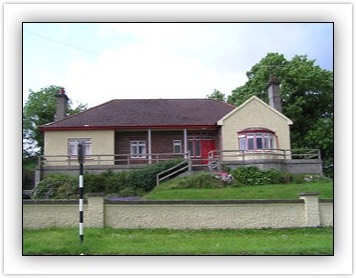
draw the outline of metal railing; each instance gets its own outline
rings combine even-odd
[[[185,158],[183,159],[189,158],[189,152],[185,153],[176,154],[170,153],[154,153],[146,154],[140,157],[129,154],[93,154],[85,157],[85,163],[89,165],[101,166],[112,165],[126,165],[147,164],[151,164],[174,159]],[[77,156],[61,155],[43,155],[38,157],[38,167],[47,166],[74,166],[78,165]]]
[[[210,151],[207,158],[201,158],[191,157],[189,152],[177,154],[169,153],[152,153],[139,157],[135,157],[130,154],[94,154],[85,157],[85,163],[88,165],[100,166],[115,165],[128,165],[151,164],[164,161],[181,158],[190,160],[191,164],[196,167],[204,167],[226,161],[247,161],[253,159],[317,159],[321,159],[320,154],[320,150],[316,149],[267,149],[265,150],[252,151],[232,150],[216,150]],[[38,157],[38,166],[75,166],[79,164],[76,156],[60,155],[43,155]]]
[[[191,162],[188,158],[187,160],[180,163],[166,170],[161,172],[156,175],[156,185],[159,186],[160,182],[178,174],[181,174],[187,171],[191,171],[192,167]]]
[[[247,161],[253,159],[285,159],[283,160],[290,159],[321,159],[320,149],[262,149],[260,150],[249,151],[245,150],[224,150],[220,151],[218,150],[214,150],[209,152],[209,164],[213,164],[219,161],[231,161],[235,160],[242,161]]]

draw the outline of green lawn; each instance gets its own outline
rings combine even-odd
[[[145,255],[333,255],[333,228],[306,228],[284,229],[240,230],[197,230],[137,229],[88,228],[84,229],[84,243],[79,243],[78,229],[72,228],[52,228],[35,230],[25,229],[23,233],[23,255]]]
[[[225,199],[299,199],[299,193],[306,192],[320,192],[320,198],[333,198],[333,185],[331,181],[326,182],[314,182],[298,184],[284,184],[270,185],[252,186],[232,187],[205,189],[206,188],[192,189],[173,189],[165,187],[163,184],[148,194],[144,196],[145,199],[150,200],[170,200],[174,199],[193,200],[199,200],[214,199],[218,200]]]
[[[250,230],[180,230],[158,229],[130,229],[94,228],[85,228],[84,235],[84,243],[80,244],[79,240],[78,229],[74,228],[56,228],[32,230],[24,228],[23,235],[23,255],[156,255],[333,255],[333,228],[318,228],[272,229]],[[187,189],[174,189],[164,183],[145,196],[144,199],[155,200],[187,199],[191,200],[222,199],[298,199],[301,192],[321,192],[320,198],[333,198],[333,182],[323,181],[298,184],[289,184],[235,187]]]

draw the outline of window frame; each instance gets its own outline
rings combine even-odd
[[[249,129],[251,130],[245,130],[237,133],[238,145],[238,151],[254,152],[265,151],[272,151],[277,144],[277,138],[274,132],[270,130],[266,129],[261,129],[255,130]]]
[[[71,159],[77,159],[78,157],[78,144],[84,141],[84,149],[85,159],[91,158],[92,154],[92,139],[90,138],[67,138],[67,150],[68,158]]]
[[[147,157],[147,142],[144,140],[131,140],[130,143],[130,158],[139,159],[146,159]],[[140,147],[143,147],[143,152],[140,152]],[[137,151],[133,151],[133,148],[137,149],[135,150]]]
[[[173,153],[176,154],[181,154],[182,152],[182,140],[173,140]],[[178,150],[176,149],[178,146]]]
[[[192,138],[194,139],[188,139],[188,144],[187,148],[190,153],[190,156],[193,157],[200,158],[201,156],[201,139],[197,138]]]
[[[187,139],[188,147],[187,145],[187,150],[190,151],[190,155],[191,157],[200,158],[202,157],[202,145],[201,141],[210,140],[215,140],[216,137],[215,136],[212,132],[193,132],[189,134],[188,135]]]

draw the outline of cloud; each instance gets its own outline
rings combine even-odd
[[[33,65],[30,73],[25,73],[24,82],[31,80],[32,84],[43,82],[41,87],[54,84],[64,86],[72,100],[87,103],[91,106],[116,98],[203,98],[217,89],[228,95],[233,89],[244,84],[247,80],[245,73],[270,52],[280,52],[288,59],[296,55],[308,54],[309,59],[332,60],[332,50],[325,51],[325,46],[332,44],[332,32],[322,25],[306,24],[279,24],[193,23],[107,23],[104,24],[70,24],[55,29],[60,36],[66,38],[68,43],[76,44],[99,54],[94,55],[60,45],[63,50],[52,54],[51,67],[39,68]],[[40,57],[33,57],[34,60],[41,64]],[[53,43],[48,49],[53,48]]]
[[[116,98],[203,98],[208,94],[212,93],[215,88],[229,93],[235,87],[238,82],[238,75],[234,73],[220,73],[212,66],[208,66],[201,61],[190,57],[180,55],[172,51],[167,50],[149,45],[135,44],[119,50],[111,50],[104,53],[94,62],[89,62],[84,60],[76,61],[70,66],[65,82],[68,86],[76,95],[84,97],[83,102],[93,103],[99,100],[103,102]]]

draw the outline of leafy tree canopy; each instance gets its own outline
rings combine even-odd
[[[227,99],[224,93],[223,93],[216,89],[213,90],[215,91],[211,94],[206,96],[206,98],[211,99],[219,100],[220,101],[224,101],[224,103]]]
[[[333,72],[322,69],[316,64],[314,60],[309,60],[306,55],[296,55],[291,60],[287,60],[283,54],[275,53],[269,53],[256,64],[246,73],[248,80],[245,84],[233,90],[231,95],[227,96],[227,102],[237,106],[241,104],[249,98],[254,95],[268,103],[267,84],[270,76],[275,75],[281,84],[281,94],[283,114],[293,121],[291,128],[291,140],[292,148],[311,148],[320,149],[326,167],[330,168],[333,164]]]
[[[23,158],[29,158],[41,154],[43,151],[44,141],[44,137],[39,128],[40,126],[54,121],[56,112],[56,95],[62,87],[53,85],[43,88],[36,92],[31,90],[28,99],[23,108]],[[86,109],[87,105],[81,103],[73,109],[72,103],[69,99],[68,104],[67,111],[69,115],[75,114]]]

